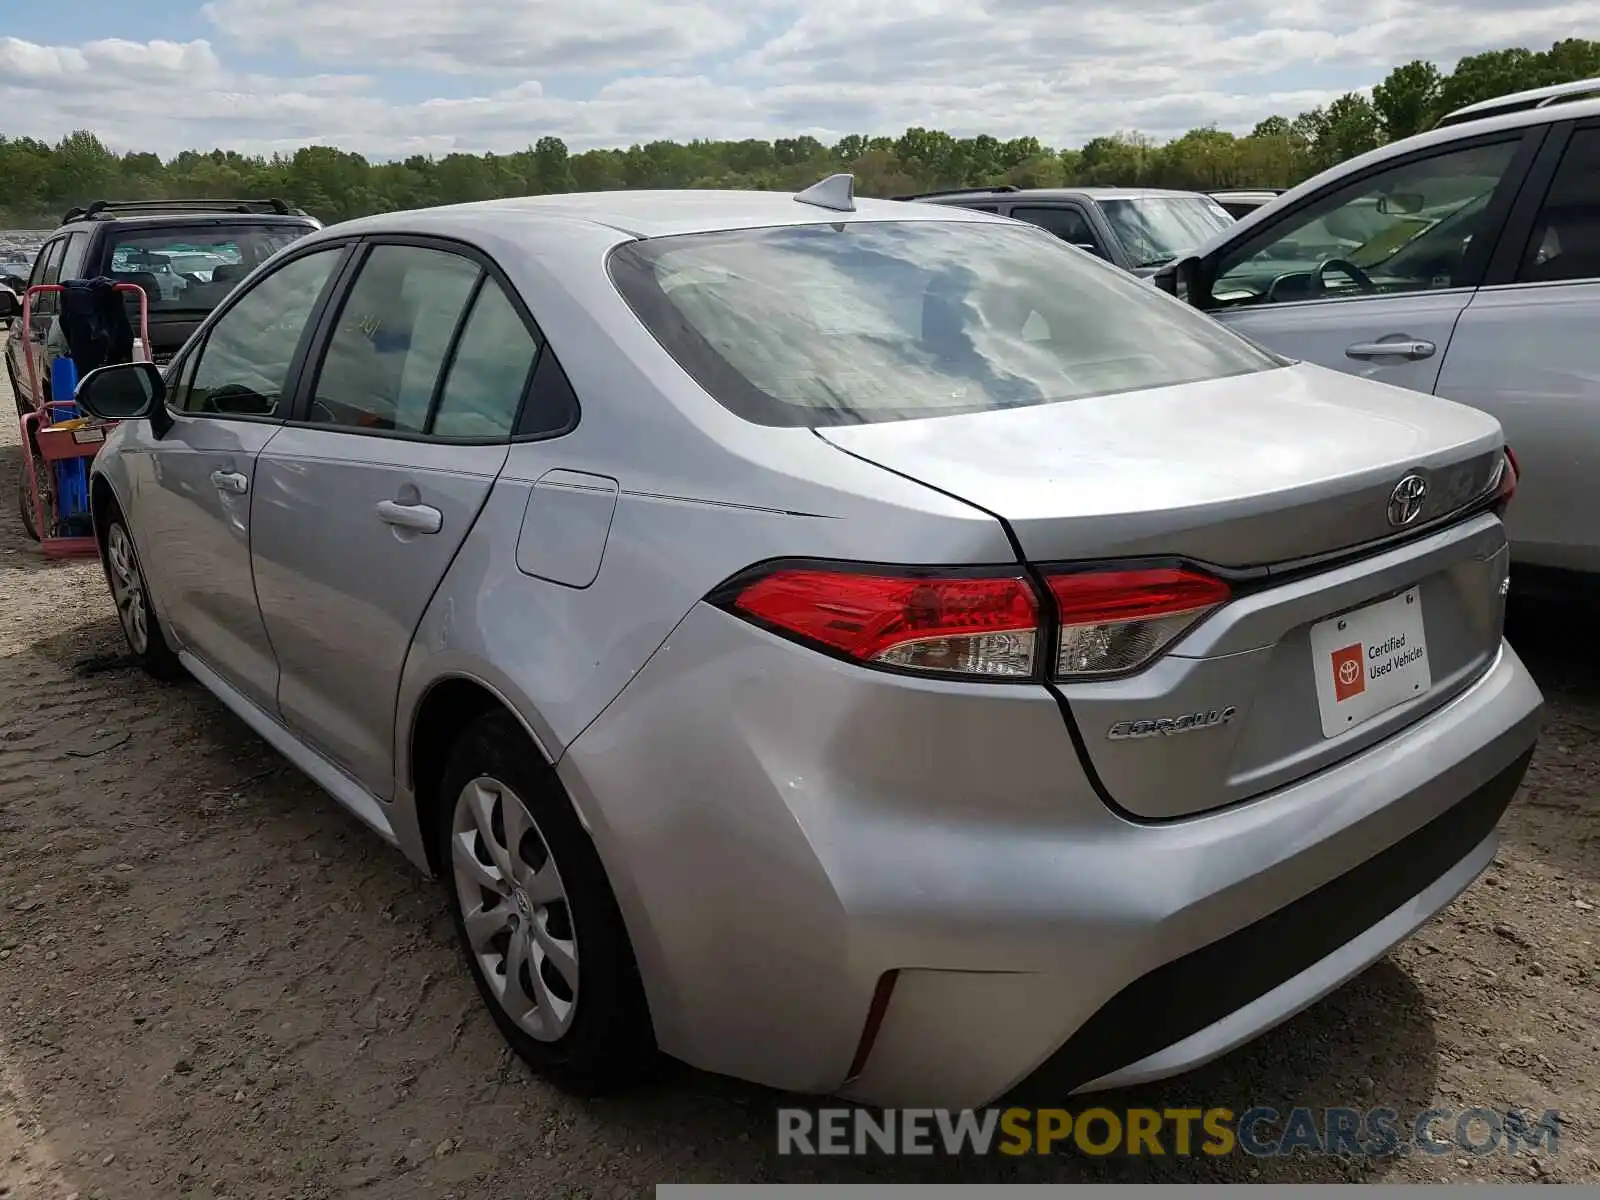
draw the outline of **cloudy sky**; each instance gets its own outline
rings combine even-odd
[[[88,127],[121,151],[227,147],[260,153],[325,142],[375,157],[524,148],[543,134],[561,135],[574,150],[646,140],[897,133],[912,124],[1005,137],[1031,133],[1056,146],[1131,127],[1162,137],[1206,122],[1241,130],[1274,111],[1289,114],[1376,81],[1396,62],[1424,56],[1447,68],[1463,54],[1510,45],[1544,48],[1557,38],[1593,33],[1594,0],[1055,0],[445,0],[9,0],[0,0],[0,133],[51,138]]]

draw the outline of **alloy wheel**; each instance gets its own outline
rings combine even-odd
[[[470,781],[457,797],[451,829],[451,867],[469,948],[499,1005],[517,1027],[539,1042],[555,1042],[570,1029],[576,1010],[579,983],[578,950],[567,892],[543,834],[523,801],[506,784],[484,775]]]
[[[122,627],[131,648],[136,655],[143,655],[149,646],[148,609],[143,581],[131,539],[120,522],[112,524],[107,537],[107,555],[112,593]]]

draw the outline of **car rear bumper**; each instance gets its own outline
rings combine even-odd
[[[1470,689],[1402,733],[1308,779],[1222,811],[1161,823],[1135,823],[1110,812],[1087,785],[1054,699],[1042,688],[935,684],[837,663],[703,606],[691,614],[613,706],[576,740],[558,768],[596,840],[629,925],[662,1048],[696,1066],[798,1091],[831,1092],[884,1105],[970,1107],[991,1101],[1048,1062],[1048,1078],[1066,1091],[1139,1082],[1185,1070],[1253,1038],[1357,973],[1450,901],[1492,857],[1495,823],[1520,781],[1538,734],[1543,698],[1509,646]],[[874,996],[887,973],[894,983],[876,1035],[864,1041]]]

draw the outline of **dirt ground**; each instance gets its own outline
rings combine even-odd
[[[1305,1158],[793,1159],[775,1153],[775,1093],[683,1069],[643,1094],[586,1105],[555,1093],[508,1056],[455,954],[443,894],[296,773],[198,686],[162,687],[116,664],[121,641],[97,563],[48,564],[24,538],[14,508],[19,457],[13,420],[0,421],[0,1198],[293,1197],[643,1197],[655,1182],[854,1181],[1600,1181],[1600,962],[1595,911],[1600,895],[1600,640],[1571,612],[1518,613],[1511,633],[1550,697],[1549,721],[1529,780],[1504,823],[1505,845],[1491,872],[1434,923],[1363,976],[1284,1027],[1199,1073],[1114,1101],[1154,1107],[1323,1105],[1560,1110],[1565,1120],[1557,1155],[1416,1155],[1358,1162]]]

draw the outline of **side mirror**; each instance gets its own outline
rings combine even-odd
[[[1177,259],[1163,266],[1151,276],[1151,281],[1155,286],[1179,299],[1191,304],[1198,304],[1200,292],[1201,259],[1191,254]]]
[[[1400,216],[1414,215],[1424,207],[1424,196],[1417,194],[1396,193],[1380,196],[1376,205],[1376,211],[1383,215]]]
[[[1103,251],[1098,245],[1088,242],[1072,242],[1071,244],[1075,247],[1102,259],[1106,257]]]
[[[159,410],[164,413],[165,385],[160,369],[150,362],[133,362],[105,366],[92,371],[80,381],[75,398],[79,407],[91,415],[100,419],[118,421],[150,417]]]
[[[0,320],[9,321],[20,314],[21,308],[17,295],[8,289],[0,291]]]

